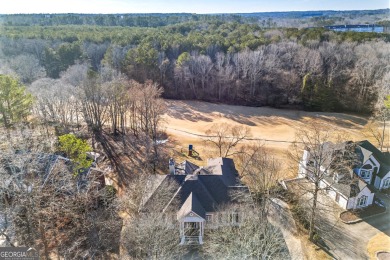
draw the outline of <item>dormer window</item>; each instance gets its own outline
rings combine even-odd
[[[371,170],[361,169],[360,174],[361,177],[366,179],[371,177]]]

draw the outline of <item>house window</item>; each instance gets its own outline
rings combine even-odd
[[[237,212],[232,212],[230,215],[230,221],[232,224],[236,224],[239,223],[239,216]]]
[[[212,222],[213,219],[212,216],[213,218],[212,214],[206,214],[206,221],[208,222]]]
[[[388,188],[390,185],[390,178],[388,178],[384,180],[383,188]]]
[[[371,172],[367,170],[363,170],[363,168],[360,172],[360,176],[363,178],[370,178]]]
[[[366,206],[367,200],[367,196],[363,196],[359,198],[358,201],[358,205],[359,207]]]

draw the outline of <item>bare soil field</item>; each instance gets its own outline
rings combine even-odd
[[[188,101],[166,100],[166,104],[168,108],[167,112],[164,116],[165,124],[165,129],[174,148],[171,154],[179,160],[187,159],[193,160],[185,156],[189,144],[194,145],[194,149],[199,153],[201,159],[196,162],[200,165],[205,164],[205,159],[214,155],[212,149],[205,144],[204,140],[200,135],[204,135],[206,130],[210,128],[214,123],[227,123],[235,125],[248,126],[251,132],[251,138],[256,139],[261,139],[261,143],[277,158],[283,160],[283,168],[287,168],[287,157],[286,152],[293,141],[297,130],[304,127],[311,120],[316,119],[328,126],[334,131],[346,133],[349,139],[354,141],[366,139],[361,132],[362,128],[367,124],[367,117],[338,113],[307,112],[298,110],[277,109],[266,107],[253,107],[237,106],[196,101]],[[244,141],[247,143],[259,141]]]

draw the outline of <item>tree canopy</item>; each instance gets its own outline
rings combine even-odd
[[[2,122],[6,128],[10,127],[15,123],[19,122],[25,119],[29,115],[30,111],[33,101],[32,95],[26,91],[26,88],[16,79],[8,75],[0,75],[0,122]]]
[[[92,149],[87,142],[79,138],[72,134],[64,134],[66,135],[59,136],[59,150],[65,153],[72,161],[75,165],[75,169],[74,170],[75,174],[77,174],[79,169],[86,168],[90,166],[92,162],[87,157],[87,152],[93,151],[92,150]]]

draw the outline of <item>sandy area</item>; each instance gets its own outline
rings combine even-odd
[[[231,124],[246,126],[250,128],[251,134],[251,138],[257,138],[266,140],[268,141],[261,141],[276,157],[285,160],[286,158],[286,152],[290,144],[294,140],[297,129],[304,127],[306,122],[315,119],[319,120],[335,131],[347,132],[350,140],[361,140],[366,138],[361,133],[362,129],[367,122],[367,118],[354,115],[339,113],[330,113],[308,112],[296,110],[278,109],[266,107],[253,107],[237,106],[196,101],[181,101],[167,100],[166,103],[168,110],[164,117],[166,131],[175,145],[176,153],[181,150],[185,153],[189,143],[193,145],[203,160],[213,155],[213,152],[205,144],[202,138],[195,135],[202,135],[212,124],[225,122]],[[204,160],[197,164],[204,164]]]

